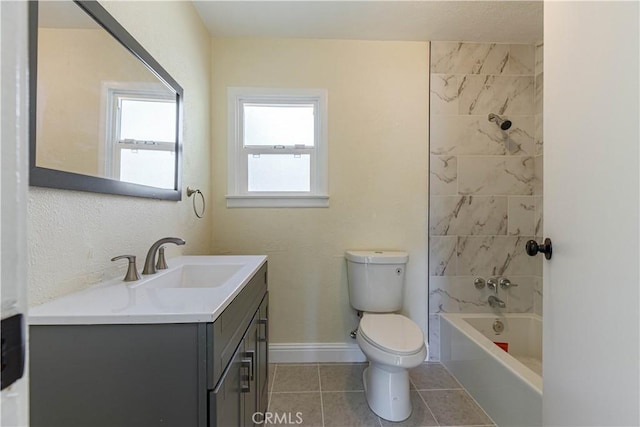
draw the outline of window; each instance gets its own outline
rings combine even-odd
[[[228,184],[227,207],[328,207],[327,180],[327,90],[310,89],[228,88],[229,127],[228,132]]]
[[[118,180],[155,187],[171,189],[175,188],[176,146],[176,124],[177,116],[175,96],[166,90],[109,88],[107,92],[107,107],[106,146],[104,160],[105,175]]]

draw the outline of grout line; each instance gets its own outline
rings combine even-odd
[[[303,391],[277,391],[270,394],[303,394],[322,393],[318,390],[314,390],[308,391],[310,390],[307,390]]]
[[[418,388],[411,377],[410,373],[408,376],[409,378],[410,385],[413,385],[414,389],[417,390],[418,390]],[[411,392],[411,388],[410,386],[410,390]]]
[[[441,425],[433,412],[422,395],[419,391],[415,391],[419,394],[418,395],[424,404],[434,420],[436,422],[437,426],[440,426]]]
[[[368,362],[318,362],[318,365],[323,366],[345,366],[360,365],[364,365]]]
[[[417,389],[416,387],[416,391],[450,391],[465,390],[465,391],[467,390],[462,387],[458,387],[460,388],[423,388]]]
[[[322,427],[324,427],[325,423],[324,418],[324,408],[322,394],[322,384],[320,372],[320,366],[318,363],[317,367],[318,375],[318,379],[320,392],[320,396],[321,414]]]
[[[497,425],[495,422],[482,407],[470,393],[465,389],[464,390],[467,396],[469,396],[471,399],[480,410],[493,424],[493,425]]]
[[[495,422],[482,407],[471,394],[458,380],[449,370],[445,365],[440,362],[440,364],[444,369],[456,382],[462,388],[458,389],[449,389],[452,390],[458,390],[462,389],[472,400],[477,406],[494,425],[498,425]],[[442,389],[445,390],[447,389]]]
[[[314,365],[318,365],[320,363],[316,362],[298,362],[294,363],[278,363],[278,365],[280,365],[288,367],[303,367],[305,366],[310,367]]]
[[[464,387],[452,373],[443,363],[439,362],[438,362],[441,366],[454,380],[460,387],[466,390]]]
[[[267,410],[271,409],[270,408],[271,401],[273,390],[274,385],[277,371],[277,364],[273,364],[274,371],[269,389],[268,396],[268,401]]]
[[[272,378],[272,382],[269,388],[269,392],[270,394],[273,390],[273,387],[275,382],[277,371],[277,364],[273,364],[274,370],[273,376]]]

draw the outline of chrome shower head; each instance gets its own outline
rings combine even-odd
[[[488,120],[491,122],[495,122],[501,129],[506,131],[507,130],[511,127],[512,123],[510,120],[506,120],[499,116],[499,115],[492,113],[488,115]]]

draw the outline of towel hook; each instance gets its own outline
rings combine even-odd
[[[203,218],[203,217],[205,210],[206,205],[204,196],[200,189],[192,189],[188,186],[186,190],[187,197],[190,197],[195,194],[199,194],[201,198],[202,202],[202,208],[200,213],[198,213],[198,211],[196,207],[196,198],[195,196],[192,200],[193,208],[195,215],[199,218]]]

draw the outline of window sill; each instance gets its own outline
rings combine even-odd
[[[326,195],[322,196],[318,195],[314,196],[284,195],[226,195],[227,208],[324,208],[329,207],[329,196]]]

